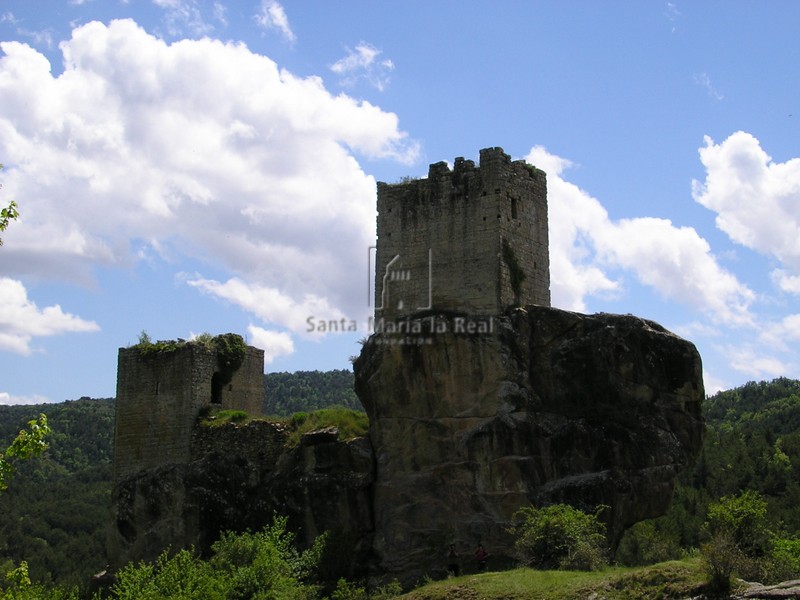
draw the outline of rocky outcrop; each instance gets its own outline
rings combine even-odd
[[[355,364],[356,390],[370,417],[370,437],[375,454],[376,474],[373,486],[374,548],[381,570],[408,580],[418,575],[444,571],[448,544],[454,543],[460,554],[470,553],[480,541],[489,551],[495,564],[508,559],[512,542],[507,531],[515,511],[526,504],[564,501],[590,510],[601,504],[610,506],[603,514],[613,544],[630,524],[665,513],[678,472],[693,462],[701,447],[704,430],[700,404],[704,396],[701,361],[694,346],[655,323],[632,316],[601,314],[591,316],[531,305],[496,317],[465,317],[435,314],[393,325],[368,340]]]
[[[794,599],[800,597],[800,580],[792,580],[766,586],[762,584],[740,581],[739,590],[731,597],[735,599]]]
[[[343,442],[332,427],[305,434],[297,447],[288,447],[285,429],[271,422],[193,428],[188,459],[134,472],[115,482],[109,553],[114,567],[131,560],[152,559],[165,548],[191,547],[206,553],[221,531],[259,530],[275,513],[286,516],[305,546],[324,531],[334,531],[340,574],[370,573],[411,582],[423,575],[444,574],[450,542],[465,557],[481,542],[490,553],[490,568],[510,561],[513,542],[507,530],[520,506],[564,501],[590,511],[601,505],[612,543],[633,523],[666,512],[678,472],[693,462],[701,447],[704,428],[701,412],[703,392],[700,358],[694,346],[652,322],[632,316],[580,314],[537,306],[513,309],[500,316],[466,317],[436,313],[412,320],[381,324],[385,330],[370,337],[355,364],[356,390],[370,417],[369,437]]]
[[[348,544],[347,557],[342,566],[344,575],[355,564],[366,564],[370,549],[373,518],[370,492],[374,469],[370,441],[365,438],[338,442],[338,432],[329,430],[305,436],[298,447],[286,446],[286,433],[280,425],[263,421],[255,421],[243,426],[229,424],[218,427],[196,426],[193,434],[191,460],[141,471],[118,482],[114,487],[112,501],[113,523],[109,538],[109,555],[113,566],[120,566],[131,560],[152,560],[165,548],[194,548],[205,554],[222,531],[258,530],[270,522],[275,514],[288,517],[290,529],[299,533],[299,543],[309,545],[321,532],[332,531]]]

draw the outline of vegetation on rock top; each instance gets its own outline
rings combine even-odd
[[[298,446],[303,434],[326,428],[337,428],[339,441],[345,441],[364,436],[368,433],[369,422],[366,413],[345,408],[337,407],[326,408],[309,413],[303,412],[295,413],[289,420],[290,432],[287,443],[291,447]]]

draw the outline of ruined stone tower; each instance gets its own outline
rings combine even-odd
[[[139,345],[119,349],[118,360],[114,460],[114,482],[143,470],[161,466],[188,462],[190,457],[192,430],[202,407],[213,404],[225,409],[241,409],[255,416],[262,413],[264,394],[263,372],[264,351],[254,347],[245,347],[240,335],[226,334],[240,343],[243,350],[233,361],[220,360],[220,351],[204,344],[189,342],[175,345],[167,351],[148,351]]]
[[[428,178],[395,184],[378,183],[377,250],[375,284],[375,320],[409,316],[426,310],[449,311],[479,315],[499,314],[508,306],[530,304],[550,306],[546,173],[522,161],[513,161],[500,147],[480,150],[479,167],[470,160],[456,158],[452,172],[444,161],[430,165]]]

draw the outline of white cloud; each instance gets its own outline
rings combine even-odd
[[[40,309],[28,298],[26,289],[21,282],[8,278],[0,277],[0,328],[0,351],[8,351],[24,355],[30,355],[32,350],[30,345],[32,338],[56,335],[71,332],[90,332],[99,331],[99,326],[95,323],[64,312],[58,304]]]
[[[390,80],[389,74],[396,68],[392,60],[388,59],[377,60],[382,52],[370,44],[362,41],[358,44],[354,50],[348,48],[345,56],[330,66],[331,71],[340,76],[340,84],[344,86],[351,86],[361,79],[368,81],[371,85],[380,91],[384,91]]]
[[[30,405],[50,403],[52,401],[47,398],[39,395],[21,396],[15,395],[5,392],[0,392],[0,405],[4,405],[8,406],[13,405]]]
[[[225,5],[220,2],[213,2],[212,13],[214,17],[223,27],[227,27],[228,23],[226,15],[227,9]]]
[[[768,352],[750,345],[740,345],[723,348],[723,352],[728,356],[732,368],[755,379],[771,379],[782,376],[791,371],[791,366],[787,363],[774,356],[770,356]]]
[[[603,295],[619,292],[619,283],[610,279],[596,263],[591,241],[586,234],[592,227],[592,223],[609,221],[607,213],[598,201],[576,186],[563,179],[560,173],[573,165],[570,161],[549,153],[544,147],[535,146],[524,159],[547,172],[551,287],[551,300],[553,305],[564,309],[586,312],[586,296]]]
[[[791,314],[785,316],[778,321],[769,323],[763,327],[759,337],[764,347],[768,347],[773,351],[778,351],[785,352],[789,351],[792,343],[800,341],[800,314]]]
[[[754,293],[731,273],[721,267],[711,252],[709,244],[692,227],[676,227],[668,220],[652,218],[623,219],[607,229],[597,231],[595,239],[608,261],[623,268],[632,270],[642,283],[654,289],[663,296],[705,313],[714,321],[732,325],[752,325],[753,321],[749,308],[755,297]]]
[[[704,88],[705,88],[709,95],[716,100],[723,100],[724,96],[716,90],[712,84],[710,79],[707,73],[703,72],[694,75],[694,82]]]
[[[671,24],[671,32],[674,33],[677,31],[677,26],[676,24],[681,16],[681,13],[678,9],[675,3],[671,2],[667,2],[665,14],[668,20]]]
[[[296,37],[289,24],[288,18],[282,5],[275,0],[261,0],[260,6],[258,11],[254,16],[256,23],[261,27],[268,30],[276,30],[280,32],[287,41],[292,42],[296,41]]]
[[[6,162],[4,195],[24,199],[21,218],[6,233],[0,275],[52,277],[76,281],[89,276],[97,265],[127,266],[144,256],[161,256],[177,262],[187,257],[227,269],[233,275],[227,284],[205,283],[205,291],[230,293],[235,281],[259,294],[275,293],[273,305],[287,303],[263,318],[298,332],[302,310],[313,308],[334,315],[363,311],[364,256],[375,235],[375,184],[350,153],[409,162],[415,160],[419,148],[399,129],[397,116],[368,103],[328,93],[319,77],[299,78],[242,45],[210,40],[184,40],[170,45],[147,33],[130,20],[103,23],[93,22],[75,29],[71,39],[61,45],[65,58],[65,72],[54,79],[46,58],[25,44],[0,42],[0,150]]]
[[[257,326],[251,325],[247,328],[248,334],[248,343],[265,351],[265,364],[269,364],[276,358],[280,356],[293,354],[294,350],[294,344],[290,335],[284,332],[273,331],[267,330]]]
[[[194,36],[199,36],[207,34],[213,31],[213,27],[205,22],[202,15],[202,12],[196,0],[152,0],[155,5],[166,10],[164,20],[167,27],[168,34],[172,36],[179,36],[183,34],[185,29]]]
[[[547,171],[550,237],[551,291],[553,305],[580,311],[585,310],[586,297],[619,293],[622,288],[621,282],[613,279],[610,272],[621,269],[635,274],[639,281],[665,297],[681,303],[708,316],[714,321],[734,325],[752,325],[749,307],[754,298],[753,292],[718,264],[705,240],[691,227],[675,227],[668,219],[640,218],[612,221],[600,202],[576,186],[564,180],[560,174],[572,163],[549,153],[543,147],[534,147],[526,157],[527,161]]]
[[[776,269],[771,274],[772,278],[775,283],[782,291],[800,295],[800,275],[790,275],[781,269]]]
[[[728,390],[730,386],[726,385],[725,382],[717,378],[708,372],[704,370],[703,374],[704,388],[705,394],[708,396],[713,395],[721,391]]]
[[[793,314],[782,318],[781,325],[784,338],[793,341],[800,341],[800,314]]]
[[[733,241],[758,252],[778,259],[786,271],[780,271],[780,285],[787,291],[795,291],[800,270],[800,159],[795,158],[783,163],[775,163],[761,147],[759,141],[750,134],[740,131],[733,134],[720,144],[715,144],[711,138],[705,137],[706,146],[700,149],[700,158],[706,169],[705,182],[693,181],[693,196],[697,202],[717,213],[716,224]]]
[[[329,303],[328,299],[312,294],[306,294],[299,299],[295,299],[277,289],[255,284],[250,284],[235,277],[223,283],[217,281],[198,278],[187,280],[187,284],[237,305],[260,318],[266,323],[271,323],[283,326],[298,334],[314,337],[320,337],[319,332],[309,332],[308,319],[319,320],[339,320],[347,318],[343,312]],[[361,313],[365,312],[368,307],[364,306]],[[359,319],[365,315],[359,314]]]

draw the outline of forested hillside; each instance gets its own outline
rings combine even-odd
[[[63,403],[31,406],[0,406],[0,448],[4,449],[26,423],[42,412],[46,413],[52,430],[49,440],[49,448],[41,457],[15,463],[17,469],[5,492],[0,493],[0,573],[5,573],[12,564],[27,559],[32,577],[40,581],[52,580],[75,583],[86,581],[89,575],[105,567],[105,531],[109,516],[111,469],[113,441],[114,405],[111,399],[95,400],[84,398]]]
[[[105,532],[109,509],[114,405],[113,399],[94,400],[86,398],[52,405],[0,407],[0,447],[4,448],[22,427],[41,412],[47,413],[53,431],[49,449],[42,457],[20,463],[7,491],[0,494],[0,575],[25,558],[29,563],[32,577],[40,581],[81,582],[105,566]],[[780,379],[750,384],[712,396],[703,404],[709,431],[698,463],[683,474],[668,515],[633,527],[623,540],[616,559],[631,563],[641,563],[679,556],[685,549],[698,547],[703,541],[702,527],[709,503],[749,488],[762,494],[769,506],[770,527],[788,538],[800,534],[800,408],[800,380]],[[285,415],[335,405],[361,409],[352,390],[352,372],[344,371],[327,372],[278,373],[265,375],[266,414]]]
[[[306,412],[333,406],[337,406],[362,411],[364,410],[353,389],[354,374],[349,370],[335,370],[331,371],[308,371],[269,373],[265,375],[265,394],[264,415],[289,416],[296,412]]]
[[[630,530],[621,545],[619,557],[630,563],[643,563],[677,556],[681,548],[696,548],[704,541],[702,529],[708,505],[724,496],[731,496],[748,489],[760,493],[767,502],[769,523],[773,531],[787,537],[800,536],[800,442],[800,381],[782,378],[767,382],[751,382],[743,386],[711,396],[703,403],[708,429],[702,452],[695,466],[683,473],[675,492],[671,509],[664,517],[639,524]]]
[[[74,583],[85,582],[89,576],[105,567],[105,536],[109,517],[114,417],[114,399],[83,399],[55,404],[24,406],[0,406],[0,448],[4,449],[23,427],[42,412],[46,413],[53,432],[49,439],[50,447],[42,457],[15,463],[17,470],[6,492],[0,493],[0,581],[11,566],[24,559],[28,561],[31,577],[36,580]],[[265,414],[284,417],[300,411],[308,412],[334,405],[363,410],[353,391],[353,375],[349,370],[265,374]]]

